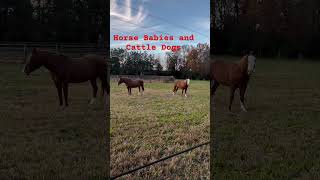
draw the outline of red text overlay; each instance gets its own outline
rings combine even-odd
[[[175,40],[182,41],[194,41],[195,38],[193,34],[180,36],[177,37],[169,35],[159,35],[155,34],[151,35],[146,34],[141,37],[134,35],[125,36],[123,35],[119,35],[115,34],[117,35],[113,35],[113,40],[116,41],[128,41],[128,45],[127,43],[125,47],[127,50],[138,50],[149,51],[160,50],[158,49],[165,51],[178,51],[182,48],[181,47],[180,45],[170,45],[166,44],[166,42],[175,41]],[[160,42],[161,44],[159,47],[155,45],[151,45],[150,42]],[[140,43],[142,42],[148,42],[146,43]],[[137,43],[134,42],[136,41]]]

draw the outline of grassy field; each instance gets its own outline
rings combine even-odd
[[[59,108],[57,94],[48,72],[41,69],[27,78],[21,71],[22,67],[18,64],[1,64],[0,69],[0,155],[0,179],[101,179],[106,177],[106,164],[104,124],[105,122],[102,101],[90,107],[88,103],[91,96],[91,90],[89,83],[79,84],[72,84],[70,88],[70,107],[64,110]]]
[[[227,110],[229,95],[229,88],[219,86],[215,98],[214,112],[216,131],[217,152],[213,152],[217,157],[212,172],[216,179],[320,179],[320,84],[319,75],[320,63],[309,61],[298,61],[258,59],[255,73],[250,81],[247,94],[248,113],[241,112],[237,92],[231,114]],[[105,177],[106,169],[103,119],[102,102],[92,106],[87,105],[92,93],[88,83],[70,86],[70,108],[63,110],[59,109],[56,91],[47,72],[41,70],[28,77],[21,73],[21,66],[14,64],[1,64],[0,71],[0,179],[96,179]],[[133,95],[129,97],[124,85],[118,87],[113,81],[111,88],[111,173],[114,175],[205,141],[209,140],[209,83],[205,81],[191,81],[188,99],[180,95],[181,91],[175,96],[171,95],[172,83],[146,83],[146,90],[143,96],[138,95],[137,89],[133,89]],[[186,179],[209,179],[209,147],[205,146],[124,177],[128,179],[155,179],[159,178]]]
[[[173,83],[146,83],[144,96],[138,95],[138,89],[132,89],[132,96],[128,96],[125,85],[118,86],[114,81],[111,85],[111,175],[116,175],[128,170],[172,154],[198,144],[209,140],[209,81],[195,81],[191,80],[190,84],[188,97],[181,96],[181,89],[174,97],[172,94]],[[181,155],[144,169],[127,176],[123,179],[209,179],[209,146],[207,145],[187,153]]]
[[[247,104],[249,113],[241,113],[237,91],[232,113],[228,113],[227,106],[229,99],[229,89],[225,87],[219,87],[216,94],[214,109],[215,134],[217,144],[215,153],[216,161],[211,171],[216,179],[320,179],[320,78],[319,74],[320,62],[304,61],[275,60],[257,59],[256,72],[253,76],[249,84],[247,95]],[[224,58],[232,61],[235,58]]]

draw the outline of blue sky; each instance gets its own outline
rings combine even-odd
[[[191,45],[195,45],[199,43],[210,43],[210,0],[111,0],[110,19],[111,32],[110,36],[111,42],[111,48],[118,47],[125,48],[126,44],[147,44],[156,45],[158,50],[154,51],[147,51],[163,57],[166,51],[161,51],[160,48],[161,44],[172,45],[182,45],[186,44]],[[152,35],[154,34],[173,35],[177,41],[156,42],[156,41],[147,42],[142,39],[144,34]],[[126,35],[138,35],[141,41],[113,41],[113,34]],[[181,35],[190,35],[194,33],[195,41],[178,41],[177,38]]]

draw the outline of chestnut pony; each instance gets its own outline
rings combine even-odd
[[[110,87],[108,83],[107,70],[107,60],[103,57],[96,55],[86,55],[82,57],[78,60],[74,60],[69,57],[64,55],[46,51],[38,50],[34,48],[28,58],[25,66],[23,72],[29,75],[30,73],[43,66],[50,71],[53,80],[57,89],[58,94],[61,107],[63,105],[62,92],[63,90],[64,96],[65,106],[68,106],[68,83],[80,83],[90,81],[93,89],[93,97],[90,102],[90,104],[94,103],[97,93],[98,88],[96,80],[99,77],[101,81],[101,88],[103,95],[105,90],[109,95]]]
[[[141,95],[143,94],[144,90],[144,84],[143,80],[139,79],[135,80],[129,78],[121,77],[120,78],[118,82],[118,86],[123,83],[125,83],[127,87],[128,91],[128,95],[131,95],[131,89],[133,88],[137,88],[138,86],[139,90],[140,93],[141,90],[140,88],[142,88],[142,91]]]
[[[174,83],[173,94],[174,96],[175,94],[178,90],[178,89],[182,89],[182,96],[184,91],[185,91],[185,97],[187,97],[187,90],[189,86],[190,82],[190,79],[185,79],[187,80],[178,80]]]
[[[247,110],[244,103],[244,98],[247,86],[251,75],[254,71],[255,70],[256,58],[253,54],[252,51],[250,54],[243,57],[241,59],[237,64],[233,63],[226,63],[222,61],[218,60],[211,61],[211,71],[210,76],[211,90],[211,94],[214,95],[216,90],[220,84],[225,86],[229,86],[230,88],[230,94],[229,111],[231,111],[231,108],[234,97],[234,94],[236,89],[240,89],[240,100],[241,108],[243,111],[247,111]]]

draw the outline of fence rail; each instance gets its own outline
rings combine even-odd
[[[176,81],[174,80],[176,79],[172,76],[167,76],[151,75],[140,75],[142,76],[136,75],[111,75],[110,77],[110,81],[115,82],[117,82],[118,81],[120,76],[123,77],[131,78],[135,79],[140,78],[138,79],[143,79],[145,83],[146,82],[150,83],[155,82],[161,82],[168,83]]]
[[[66,43],[45,43],[23,42],[3,42],[1,43],[0,44],[0,62],[7,63],[22,63],[24,62],[26,58],[28,53],[33,49],[31,48],[37,48],[65,54],[73,58],[78,58],[86,54],[91,53],[97,54],[106,56],[108,51],[107,48],[101,48],[97,46],[97,44],[90,43],[86,44]]]

